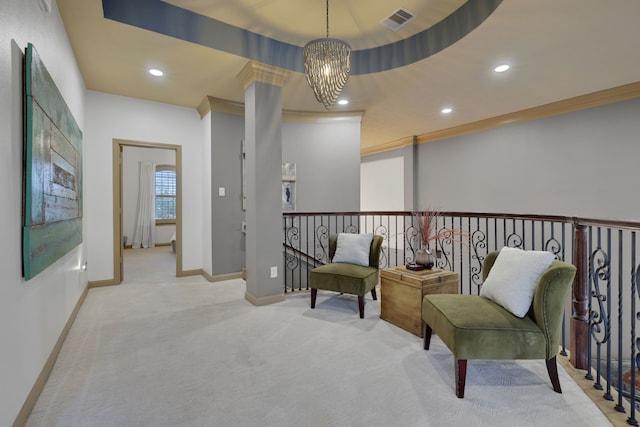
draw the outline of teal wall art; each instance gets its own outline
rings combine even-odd
[[[30,280],[82,242],[82,133],[61,94],[32,44],[27,45],[25,60],[25,126],[23,212],[23,273],[25,280]]]

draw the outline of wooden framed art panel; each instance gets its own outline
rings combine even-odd
[[[61,94],[32,44],[28,44],[25,57],[25,133],[24,156],[23,209],[23,274],[26,280],[31,279],[82,242],[82,133]]]

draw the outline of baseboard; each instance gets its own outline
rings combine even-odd
[[[63,344],[71,327],[76,319],[78,312],[84,301],[90,287],[87,285],[82,293],[62,330],[60,335],[30,392],[16,418],[12,426],[15,427],[24,427],[45,385],[54,366]]]
[[[121,283],[113,279],[106,279],[108,280],[93,281],[89,281],[87,286],[89,287],[87,288],[95,288],[99,287],[110,286],[118,285]]]
[[[204,275],[204,271],[201,269],[196,269],[192,270],[184,270],[180,271],[177,275],[177,277],[183,277],[199,275]]]
[[[165,243],[156,243],[155,242],[154,247],[164,247],[173,246],[171,242],[167,242]],[[125,249],[133,249],[133,248],[132,244],[126,244],[122,246]]]
[[[216,275],[212,275],[208,273],[203,271],[202,276],[207,280],[210,282],[216,282],[228,280],[239,279],[243,278],[243,273],[241,272],[231,273]]]
[[[285,300],[284,294],[280,294],[262,297],[256,297],[251,294],[247,291],[245,293],[245,299],[251,303],[255,306],[262,306],[271,304],[281,302]]]
[[[201,275],[207,280],[212,282],[231,279],[240,278],[242,273],[233,273],[225,275],[212,276],[205,272],[201,269],[195,269],[191,270],[184,270],[177,273],[176,277],[184,277]],[[121,284],[114,279],[106,279],[108,280],[92,281],[88,282],[88,287],[93,288],[117,285]]]

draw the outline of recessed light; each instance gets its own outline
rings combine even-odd
[[[503,64],[496,66],[494,69],[495,72],[501,73],[506,71],[510,69],[510,65],[506,64]]]
[[[442,114],[450,114],[453,110],[452,108],[448,107],[447,108],[443,108],[441,111]]]
[[[345,99],[342,99],[338,101],[338,104],[341,105],[346,105],[350,102],[349,101]]]
[[[149,74],[150,74],[153,76],[160,77],[164,75],[164,73],[162,70],[154,68],[152,68],[148,70]]]

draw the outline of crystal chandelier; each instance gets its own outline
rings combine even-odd
[[[351,46],[344,41],[337,39],[329,38],[329,23],[328,0],[326,0],[326,38],[313,40],[307,43],[304,48],[304,58],[305,72],[307,80],[313,91],[317,100],[322,103],[327,110],[331,109],[341,92],[349,77],[350,67]]]

